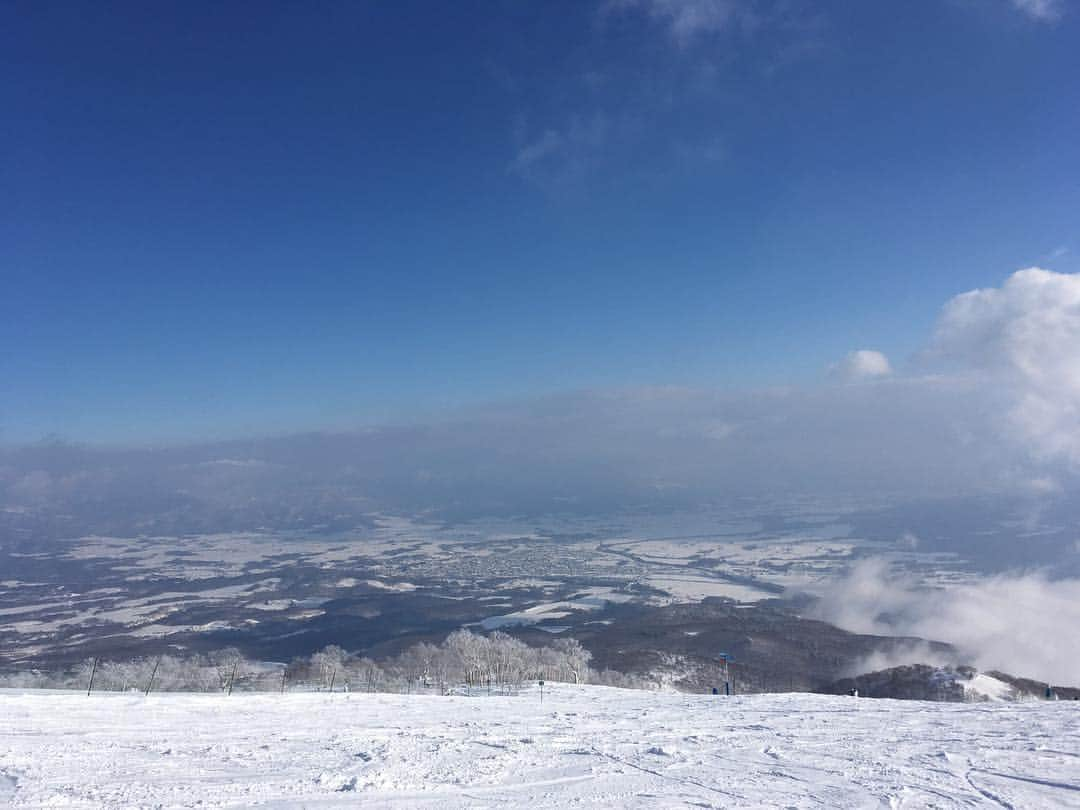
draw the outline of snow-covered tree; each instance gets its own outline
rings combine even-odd
[[[343,673],[344,665],[348,655],[344,649],[335,645],[329,645],[322,650],[313,654],[310,659],[311,668],[316,675],[322,688],[331,689]]]

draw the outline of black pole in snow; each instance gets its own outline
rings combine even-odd
[[[89,679],[87,693],[88,698],[92,691],[95,676],[98,663],[98,658],[94,657],[92,660],[92,667]]]
[[[157,671],[161,661],[161,656],[159,656],[156,661],[149,680],[145,691],[143,696],[148,696],[151,690],[154,680]]]
[[[230,676],[227,689],[227,696],[231,696],[235,679],[236,674],[239,662],[239,658],[234,663]]]

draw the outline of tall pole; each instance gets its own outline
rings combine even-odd
[[[87,695],[89,697],[91,693],[98,664],[98,658],[94,657],[92,660],[92,666],[88,684]]]
[[[231,671],[227,689],[227,696],[231,696],[237,670],[238,669],[239,659],[237,658],[234,662],[233,667]]]
[[[148,696],[151,690],[154,680],[157,671],[161,661],[161,657],[160,654],[155,663],[152,672],[145,691],[143,696]]]

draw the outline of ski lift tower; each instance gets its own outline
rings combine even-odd
[[[724,695],[731,695],[733,691],[733,683],[730,676],[730,664],[734,662],[735,658],[732,654],[725,652],[721,652],[718,656],[722,663],[722,669],[724,681]]]

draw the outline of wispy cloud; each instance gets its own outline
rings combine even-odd
[[[685,47],[702,35],[716,34],[740,23],[752,23],[755,18],[751,13],[749,5],[741,0],[614,0],[603,8],[606,13],[625,13],[630,12],[643,13],[664,27],[676,43]]]
[[[1032,19],[1041,22],[1056,22],[1064,16],[1066,9],[1065,0],[1009,0],[1015,8]]]
[[[538,138],[521,146],[513,162],[514,168],[521,172],[528,172],[533,166],[561,150],[565,143],[565,138],[557,131],[548,128]]]
[[[522,127],[518,134],[519,146],[510,166],[512,172],[549,190],[564,189],[579,182],[602,160],[613,124],[605,114],[597,112],[587,116],[572,116],[558,128],[546,128],[538,134],[530,134]]]
[[[612,0],[601,7],[601,15],[637,15],[650,21],[657,29],[662,30],[686,57],[691,47],[699,44],[713,48],[726,36],[724,51],[733,56],[738,44],[756,42],[752,55],[760,61],[763,70],[769,72],[820,50],[827,25],[825,16],[819,9],[797,0],[639,0]],[[759,41],[767,37],[768,42],[763,51]]]
[[[585,52],[575,50],[562,67],[557,62],[544,76],[544,84],[520,93],[510,171],[547,190],[562,190],[604,175],[607,168],[616,168],[624,178],[665,176],[689,166],[707,170],[726,163],[731,149],[718,111],[731,94],[731,85],[723,80],[728,69],[766,79],[785,67],[818,51],[823,35],[821,13],[796,0],[608,0],[597,5],[592,30],[581,34],[591,40]],[[690,132],[687,121],[696,122]]]

